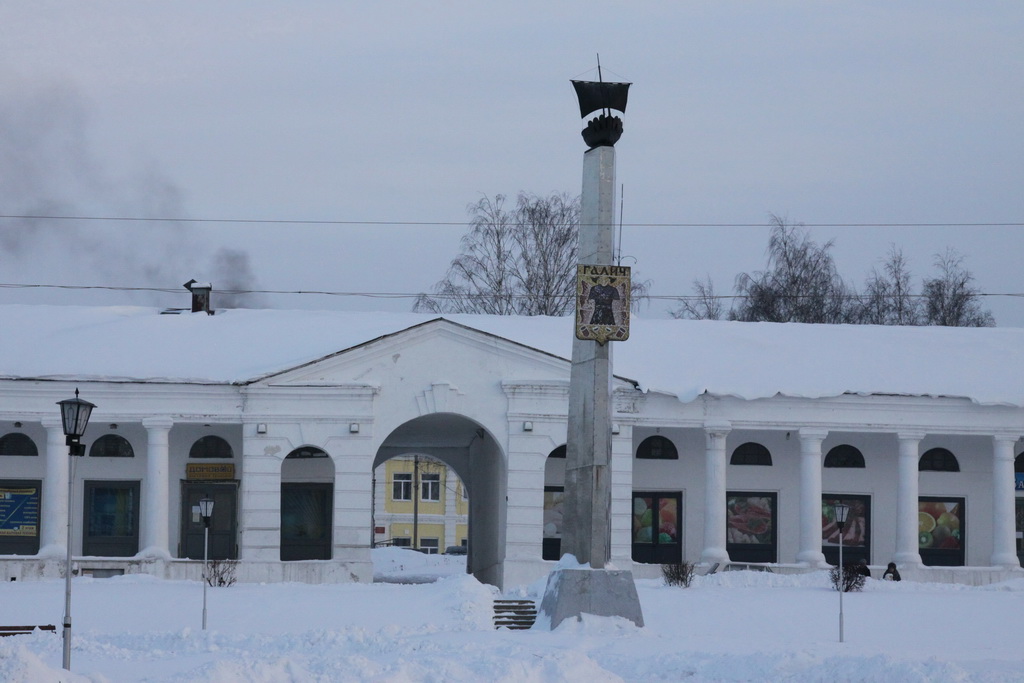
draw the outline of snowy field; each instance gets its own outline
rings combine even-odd
[[[238,683],[293,681],[724,681],[1024,681],[1024,579],[981,588],[939,584],[869,581],[864,591],[844,598],[846,643],[838,643],[838,593],[830,589],[825,572],[788,576],[742,571],[697,578],[689,589],[668,587],[655,580],[637,581],[647,627],[640,629],[621,619],[593,618],[564,623],[554,631],[496,631],[491,625],[494,590],[461,573],[464,557],[427,557],[407,550],[374,551],[378,578],[440,579],[433,583],[401,584],[380,582],[369,585],[242,584],[209,590],[209,631],[201,631],[202,588],[198,582],[171,582],[141,576],[74,580],[72,674],[61,670],[61,636],[46,633],[0,638],[0,681],[220,681]],[[0,583],[0,624],[60,623],[64,605],[62,580]],[[541,584],[506,591],[506,598],[540,593]]]

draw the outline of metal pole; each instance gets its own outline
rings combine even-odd
[[[69,447],[69,466],[67,512],[67,532],[65,576],[65,608],[63,620],[63,669],[70,671],[71,661],[71,640],[72,636],[71,597],[72,553],[73,519],[73,500],[75,460]]]
[[[843,525],[840,525],[839,554],[839,598],[839,637],[840,643],[844,643],[844,628],[843,605],[843,594],[845,587],[844,574],[845,570],[843,560]]]
[[[202,630],[207,630],[207,587],[208,543],[209,519],[204,517],[204,555],[202,576],[203,590]]]
[[[414,463],[413,520],[413,548],[419,550],[419,532],[418,528],[419,516],[419,461],[418,456],[414,456]]]

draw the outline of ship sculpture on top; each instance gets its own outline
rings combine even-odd
[[[590,120],[581,135],[590,149],[602,146],[614,146],[623,133],[623,124],[621,118],[612,114],[612,109],[624,113],[626,108],[629,87],[632,83],[624,82],[604,82],[602,77],[600,63],[598,59],[598,82],[571,80],[579,101],[581,118],[585,118],[596,111],[601,111],[600,115]]]

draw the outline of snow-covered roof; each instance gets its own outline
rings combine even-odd
[[[704,392],[752,399],[782,395],[811,398],[837,396],[845,393],[967,397],[979,403],[1024,405],[1024,328],[959,328],[781,324],[632,318],[631,339],[613,346],[614,373],[638,381],[642,388],[668,392],[687,402]],[[439,316],[423,314],[235,309],[218,311],[213,317],[200,312],[163,316],[157,309],[137,307],[93,307],[0,305],[0,378],[242,383],[283,371],[428,322]],[[565,358],[571,358],[572,318],[445,315],[452,322]]]

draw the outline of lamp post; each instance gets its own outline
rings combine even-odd
[[[843,533],[850,509],[849,505],[842,503],[836,503],[834,506],[834,512],[837,525],[839,529],[839,636],[840,643],[844,642],[843,594],[845,590],[845,570],[843,560]]]
[[[208,566],[208,542],[210,522],[214,505],[214,500],[208,497],[205,497],[199,501],[199,509],[204,525],[204,547],[203,570],[202,574],[203,592],[202,629],[206,631],[207,625],[207,586],[208,582],[207,578]]]
[[[63,660],[62,665],[65,670],[70,670],[71,640],[71,587],[72,565],[73,504],[75,458],[85,455],[85,446],[80,443],[95,405],[79,398],[79,392],[76,387],[74,399],[68,399],[57,402],[61,409],[62,425],[69,451],[69,465],[67,511],[67,532],[65,578],[65,610],[63,620]]]

